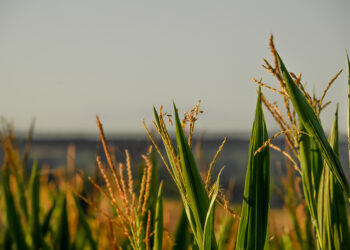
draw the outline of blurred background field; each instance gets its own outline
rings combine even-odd
[[[230,199],[231,202],[240,204],[243,197],[243,192],[246,169],[248,162],[249,134],[234,135],[212,134],[204,134],[200,138],[194,136],[194,152],[197,158],[199,165],[207,166],[214,156],[224,137],[228,135],[228,139],[216,163],[214,174],[216,176],[220,167],[225,166],[225,171],[221,178],[220,182],[224,189],[227,189],[231,179],[234,187]],[[78,169],[82,170],[85,176],[93,175],[96,170],[96,155],[103,155],[103,149],[98,140],[98,135],[59,135],[51,136],[40,134],[33,138],[31,149],[31,161],[36,159],[40,166],[45,166],[54,169],[66,166],[69,152],[74,152],[75,163]],[[139,134],[133,135],[124,134],[122,135],[112,135],[108,137],[108,142],[118,159],[123,159],[125,149],[129,150],[133,162],[136,166],[141,160],[141,154],[147,151],[150,144],[147,136]],[[286,160],[281,153],[271,150],[271,174],[272,188],[281,188],[281,180],[280,175],[287,172]],[[164,187],[164,193],[165,197],[174,198],[180,198],[177,189],[165,167],[161,166],[159,169],[159,177],[167,183]],[[340,135],[340,142],[340,159],[344,167],[348,165],[346,135]],[[282,201],[275,191],[273,191],[270,203],[273,208],[280,208],[282,205]],[[285,148],[285,143],[283,138],[277,138],[274,143],[281,148]],[[19,145],[23,148],[27,139],[23,136],[18,138]],[[349,168],[344,168],[347,175],[349,178]],[[136,167],[134,170],[136,175],[137,170]]]

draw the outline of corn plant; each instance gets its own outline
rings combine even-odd
[[[249,159],[245,182],[244,195],[241,215],[237,238],[236,249],[264,249],[266,238],[268,239],[267,228],[268,222],[269,200],[270,184],[269,147],[267,146],[258,152],[255,152],[260,149],[268,139],[266,124],[262,108],[261,91],[259,87],[258,99],[256,109],[255,118],[251,135],[251,139],[249,149]]]
[[[171,140],[163,117],[168,114],[162,113],[162,107],[159,113],[154,109],[155,122],[154,123],[157,131],[162,139],[167,156],[168,162],[162,155],[153,137],[144,124],[150,138],[178,188],[180,193],[189,224],[194,235],[194,244],[200,249],[217,249],[217,245],[214,233],[214,217],[215,201],[218,195],[219,177],[210,190],[207,190],[206,187],[210,181],[211,168],[209,170],[206,185],[201,177],[198,169],[191,149],[192,145],[192,139],[194,124],[200,111],[199,104],[192,110],[188,114],[181,124],[177,109],[174,103],[177,150]],[[184,128],[186,125],[186,121],[189,121],[189,135],[186,139],[184,132]]]
[[[191,235],[189,231],[189,227],[188,222],[186,215],[186,211],[183,208],[180,215],[176,229],[174,236],[174,245],[172,249],[175,250],[188,249],[189,246],[191,242]]]
[[[31,140],[29,137],[23,154],[21,156],[11,127],[8,134],[1,135],[1,141],[4,153],[4,162],[1,175],[1,188],[4,200],[4,210],[1,209],[6,218],[5,229],[2,245],[3,249],[67,249],[74,248],[81,237],[75,237],[73,240],[70,235],[72,231],[68,222],[72,225],[85,220],[84,227],[86,231],[85,236],[92,240],[92,234],[89,230],[90,226],[86,221],[84,214],[80,212],[79,221],[73,221],[74,207],[70,206],[70,213],[68,213],[67,206],[67,199],[71,196],[63,189],[70,184],[64,180],[60,182],[55,177],[53,182],[57,182],[61,187],[53,190],[48,186],[48,178],[44,178],[44,171],[39,169],[39,164],[35,161],[30,172],[27,170]],[[42,199],[43,193],[52,198],[52,201]],[[89,247],[91,244],[83,244],[82,247]],[[34,133],[31,130],[30,137]],[[90,247],[90,249],[96,249],[96,247]]]
[[[330,87],[342,71],[339,71],[331,80],[328,84],[321,98],[311,97],[301,82],[301,73],[297,76],[288,70],[276,50],[271,36],[270,44],[272,53],[274,57],[274,67],[265,60],[265,68],[280,82],[280,90],[255,80],[261,86],[267,87],[282,96],[286,112],[288,119],[285,119],[276,104],[272,104],[265,99],[263,100],[265,105],[280,126],[282,131],[269,140],[269,146],[283,153],[292,164],[297,172],[301,174],[304,194],[315,232],[319,249],[343,249],[349,245],[346,235],[348,235],[346,209],[345,199],[349,199],[349,185],[338,158],[335,135],[337,134],[336,123],[333,127],[331,134],[330,143],[326,138],[325,133],[320,121],[319,114],[331,102],[323,103],[325,95]],[[291,153],[291,154],[273,145],[271,141],[280,134],[284,134]]]
[[[320,233],[320,245],[322,249],[345,249],[350,246],[348,227],[348,223],[346,201],[341,188],[339,184],[327,166],[324,165],[319,190],[318,205],[317,209],[319,233]],[[329,138],[329,142],[336,154],[339,155],[338,117],[338,111],[337,109],[335,116],[332,129]]]
[[[118,167],[115,166],[116,162],[114,161],[109,147],[108,147],[101,123],[98,117],[96,117],[102,143],[104,149],[108,167],[104,167],[99,155],[96,159],[98,168],[106,184],[106,190],[89,177],[90,181],[110,203],[116,215],[116,219],[111,215],[104,211],[100,211],[108,220],[111,226],[111,239],[110,246],[116,249],[119,245],[127,249],[150,249],[152,246],[154,250],[162,249],[163,231],[163,209],[162,184],[157,185],[155,176],[156,172],[152,170],[154,166],[150,160],[151,148],[148,155],[142,155],[145,165],[142,166],[142,173],[140,180],[138,194],[136,192],[131,167],[131,162],[129,152],[125,150],[126,159],[125,163],[119,162]],[[120,235],[115,235],[113,228],[116,226],[120,229]],[[85,197],[79,196],[93,206],[98,208],[98,205],[88,201]],[[152,195],[156,194],[151,204],[149,202]],[[154,216],[151,212],[154,203]]]

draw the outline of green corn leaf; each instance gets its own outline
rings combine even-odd
[[[73,242],[70,250],[90,249],[91,248],[87,247],[88,240],[87,239],[86,232],[83,228],[79,227],[76,233],[74,238],[74,242]]]
[[[39,220],[40,208],[40,180],[37,161],[35,162],[32,169],[30,180],[30,189],[29,187],[30,201],[31,210],[30,219],[30,229],[32,240],[32,249],[39,249],[42,245],[42,237],[40,224]]]
[[[26,182],[24,176],[22,176],[18,166],[16,166],[15,169],[14,173],[16,181],[16,185],[19,192],[17,192],[20,208],[24,215],[26,220],[28,220],[29,216],[27,204],[26,190],[25,185]]]
[[[25,240],[23,228],[22,228],[20,215],[18,213],[15,204],[14,198],[12,193],[10,189],[9,177],[9,173],[4,173],[2,177],[2,183],[5,206],[6,216],[8,228],[12,238],[15,243],[17,247],[17,249],[21,249],[25,250],[29,249],[27,244]]]
[[[95,241],[94,241],[90,227],[86,219],[85,213],[84,213],[83,209],[82,209],[78,199],[75,195],[73,195],[74,199],[78,211],[79,221],[80,225],[81,223],[82,228],[85,232],[85,237],[86,237],[89,244],[91,250],[97,250],[97,246]]]
[[[223,169],[224,168],[222,168],[219,173],[217,178],[213,192],[211,198],[209,208],[207,213],[206,218],[204,229],[204,234],[203,243],[204,249],[211,249],[211,243],[214,233],[214,220],[215,206],[215,202],[218,194],[219,186],[219,181],[221,173]]]
[[[321,242],[320,249],[348,249],[350,245],[347,214],[346,201],[341,188],[338,182],[336,182],[335,177],[328,167],[324,167],[323,170],[320,184],[320,188],[318,202],[318,220],[320,227],[320,240]],[[335,153],[339,156],[338,117],[338,111],[337,109],[332,129],[329,137],[329,141]]]
[[[319,235],[317,220],[317,200],[315,197],[315,186],[313,183],[313,176],[316,176],[314,171],[321,172],[323,167],[318,165],[313,166],[312,163],[311,143],[310,138],[307,134],[305,134],[306,131],[302,122],[299,122],[299,130],[303,133],[300,133],[299,138],[299,149],[298,156],[300,164],[302,175],[302,179],[303,190],[310,217],[313,224],[316,230],[316,234]],[[310,244],[313,242],[301,242],[306,244]],[[317,167],[321,167],[321,170],[315,168]],[[306,226],[306,230],[308,229]],[[319,239],[319,237],[316,238]]]
[[[313,218],[315,218],[316,202],[314,199],[313,194],[314,187],[313,186],[313,182],[312,178],[313,172],[311,161],[311,156],[312,156],[311,152],[310,137],[306,134],[306,131],[302,122],[299,122],[299,130],[305,133],[300,133],[299,138],[299,149],[298,156],[302,173],[302,181],[305,198],[311,214]]]
[[[160,250],[162,249],[163,231],[163,196],[162,192],[163,182],[161,182],[159,186],[156,203],[155,215],[154,220],[154,229],[153,248],[155,250]]]
[[[56,205],[56,202],[57,198],[55,198],[52,205],[51,206],[49,210],[46,214],[44,218],[44,220],[41,226],[41,231],[43,236],[44,236],[48,233],[49,229],[49,227],[52,215]]]
[[[269,147],[267,146],[255,155],[256,150],[260,148],[268,138],[268,136],[261,101],[261,90],[259,87],[259,91],[254,121],[249,148],[249,159],[245,182],[243,203],[236,244],[236,249],[264,249],[265,242],[267,237],[268,214],[269,206],[269,195],[270,191],[269,180]]]
[[[323,165],[323,161],[321,153],[319,148],[316,142],[311,138],[310,138],[312,146],[311,147],[311,157],[312,171],[313,173],[312,177],[313,181],[314,189],[313,195],[315,200],[317,200],[320,181],[322,175]]]
[[[190,211],[187,212],[189,220],[193,216],[195,227],[192,228],[199,248],[203,249],[202,242],[203,244],[203,231],[207,212],[209,208],[209,199],[205,189],[204,184],[201,178],[197,167],[191,150],[188,144],[181,124],[176,106],[174,105],[175,120],[176,130],[176,138],[181,165],[181,171],[183,175],[184,188],[186,192],[187,196],[189,200],[189,206],[191,210],[191,214],[189,215]],[[212,246],[213,250],[217,248],[215,237],[213,236]]]
[[[233,216],[229,216],[229,217],[225,219],[220,227],[220,229],[217,237],[218,249],[226,249],[226,247],[231,237],[231,233],[234,221],[234,217]]]
[[[182,210],[175,233],[173,250],[177,250],[188,249],[190,242],[191,235],[190,235],[188,222],[185,209],[182,209]]]
[[[289,96],[297,113],[299,118],[302,122],[306,130],[310,136],[312,136],[320,149],[321,153],[330,169],[332,171],[347,197],[350,198],[350,187],[349,185],[338,158],[332,149],[329,143],[326,138],[325,134],[321,125],[319,121],[312,108],[305,98],[302,93],[294,82],[285,66],[282,61],[279,55],[277,53],[277,57],[280,69],[288,91]]]
[[[281,249],[286,250],[293,250],[296,248],[293,246],[293,242],[291,238],[288,234],[283,234],[281,237]]]
[[[156,154],[154,151],[151,156],[152,171],[151,173],[150,194],[147,202],[147,206],[146,207],[150,209],[151,215],[151,226],[150,228],[151,232],[155,232],[155,222],[156,208],[158,196],[158,190],[159,192],[158,185],[158,164]],[[150,239],[150,247],[154,246],[153,245],[154,239],[154,235],[152,235]],[[144,223],[147,223],[146,218],[145,219]],[[143,172],[142,170],[142,174],[143,176]]]
[[[4,234],[4,235],[2,239],[1,249],[7,250],[8,249],[12,249],[13,239],[12,241],[11,235],[8,229],[9,228],[6,228]]]
[[[313,220],[311,217],[310,213],[308,213],[307,207],[304,208],[305,214],[304,224],[305,244],[305,248],[308,249],[316,249],[317,244],[315,240],[318,240],[316,239],[315,238],[315,229],[314,225]]]
[[[58,223],[58,227],[57,229],[55,242],[54,249],[59,250],[71,249],[70,248],[70,240],[69,227],[67,210],[66,203],[66,195],[64,194],[62,198]]]

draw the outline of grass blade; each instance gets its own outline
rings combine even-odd
[[[163,231],[163,193],[162,189],[163,185],[163,182],[161,182],[159,186],[158,194],[157,196],[155,213],[154,222],[154,229],[153,248],[155,250],[160,250],[162,249]]]
[[[255,155],[256,150],[260,148],[268,138],[268,136],[261,101],[261,91],[259,87],[259,91],[255,115],[249,148],[249,159],[245,182],[243,203],[241,217],[239,225],[236,245],[236,249],[264,249],[267,231],[270,187],[269,182],[269,149],[268,145]]]
[[[320,231],[321,249],[347,249],[350,245],[347,214],[346,201],[341,188],[329,168],[324,167],[320,184],[319,200],[318,205],[318,222],[320,226]],[[330,145],[333,147],[334,152],[338,155],[339,153],[338,118],[338,109],[337,109],[331,132],[329,138]]]
[[[321,125],[319,121],[312,108],[305,98],[300,90],[294,82],[279,55],[277,54],[278,63],[286,85],[288,92],[290,98],[297,113],[299,118],[304,125],[305,128],[309,135],[313,137],[330,169],[335,176],[341,187],[349,199],[350,196],[350,187],[341,166],[341,164],[336,154],[335,154],[326,138],[325,134]]]

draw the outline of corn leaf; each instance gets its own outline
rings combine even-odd
[[[181,165],[181,171],[183,175],[184,188],[186,192],[189,202],[190,211],[188,211],[188,217],[193,217],[195,224],[192,228],[199,248],[203,249],[203,231],[206,218],[207,212],[209,208],[209,199],[202,180],[195,162],[194,157],[185,137],[183,129],[181,124],[176,106],[174,105],[175,120],[176,130],[176,138]],[[214,234],[213,236],[212,249],[216,249],[217,247]]]
[[[312,161],[311,144],[310,137],[305,133],[306,131],[302,122],[299,122],[299,130],[303,133],[300,133],[299,138],[299,149],[298,156],[300,164],[302,176],[302,182],[304,195],[309,212],[307,216],[308,219],[309,215],[313,225],[316,230],[316,234],[319,235],[317,220],[317,200],[315,196],[316,191],[315,188],[313,176],[316,176],[315,171],[322,172],[322,166],[318,165],[312,165]],[[312,244],[313,242],[310,238],[304,242],[300,242],[303,244]],[[306,224],[305,230],[307,231],[309,229]],[[317,167],[321,167],[321,170],[317,169]],[[309,236],[308,234],[305,236]],[[316,238],[319,239],[319,237]]]
[[[223,169],[224,168],[222,168],[219,173],[217,177],[217,178],[213,192],[211,196],[209,208],[207,213],[206,218],[204,229],[204,234],[203,243],[204,249],[211,249],[211,241],[213,237],[214,233],[214,220],[215,206],[215,202],[218,194],[219,186],[219,181],[221,173]]]
[[[299,118],[302,122],[306,130],[310,136],[312,136],[320,149],[322,155],[327,163],[327,165],[335,176],[341,187],[349,199],[350,195],[350,187],[347,180],[342,168],[339,160],[336,154],[335,154],[326,138],[325,134],[321,125],[319,121],[312,108],[302,93],[294,82],[279,55],[277,53],[277,57],[280,69],[288,91],[289,96],[297,113]]]
[[[313,190],[314,190],[312,177],[313,173],[312,165],[311,160],[311,155],[312,157],[311,150],[310,137],[306,134],[305,134],[306,131],[302,122],[300,122],[299,125],[299,130],[304,133],[300,133],[299,138],[299,154],[298,156],[302,173],[302,181],[305,198],[311,214],[313,218],[315,218],[316,212],[316,202],[313,195]]]
[[[26,190],[25,186],[26,182],[24,176],[21,174],[25,174],[18,168],[22,167],[22,165],[19,165],[15,166],[14,174],[16,181],[17,188],[19,192],[17,192],[20,208],[24,215],[26,220],[28,220],[29,216],[27,204]]]
[[[320,249],[348,249],[350,245],[347,214],[346,201],[341,188],[338,182],[336,182],[335,177],[328,167],[324,167],[323,170],[320,184],[320,188],[318,202],[318,222],[320,226],[320,240],[321,242]],[[335,153],[339,156],[338,117],[338,111],[337,109],[335,116],[332,129],[329,137],[329,141]]]
[[[69,230],[68,217],[66,203],[66,196],[64,193],[61,203],[59,218],[57,231],[56,234],[56,238],[54,248],[57,250],[61,250],[70,249],[70,237]]]
[[[255,153],[264,143],[268,138],[268,136],[261,101],[261,90],[259,87],[259,91],[254,121],[251,136],[249,148],[249,159],[245,182],[243,203],[236,244],[236,249],[264,249],[267,233],[270,188],[269,183],[269,149],[268,145],[255,155]]]
[[[88,249],[90,249],[91,248],[87,247],[88,239],[87,241],[86,231],[81,227],[80,226],[75,234],[74,241],[75,242],[73,242],[70,250]]]
[[[2,239],[2,245],[1,243],[2,248],[0,248],[6,250],[8,249],[12,249],[12,245],[13,241],[10,234],[9,230],[6,228],[4,233],[4,237]]]
[[[9,173],[4,173],[3,176],[2,182],[4,199],[5,201],[5,207],[7,223],[10,234],[17,247],[17,249],[21,249],[25,250],[29,248],[25,240],[23,228],[22,228],[20,215],[18,213],[15,204],[14,198],[12,193],[10,189],[9,177]]]
[[[162,249],[163,229],[163,196],[162,192],[163,182],[161,182],[159,186],[157,198],[156,203],[155,215],[154,220],[154,229],[153,248],[155,250],[160,250]]]
[[[228,243],[231,237],[231,233],[234,221],[234,217],[232,216],[227,217],[229,218],[225,218],[225,219],[220,227],[220,229],[217,237],[218,249],[226,249]]]
[[[311,145],[311,156],[312,172],[313,172],[312,176],[314,188],[313,196],[316,201],[318,197],[318,193],[320,182],[320,180],[322,175],[323,165],[323,161],[321,153],[319,148],[316,142],[311,138],[310,137]]]
[[[82,228],[85,232],[85,237],[86,237],[89,244],[91,250],[97,250],[97,246],[95,241],[94,241],[90,227],[86,219],[85,213],[84,213],[83,209],[82,209],[78,199],[75,195],[73,195],[74,199],[77,209],[78,210],[79,222],[82,226]]]
[[[189,246],[191,235],[189,231],[189,227],[187,218],[186,213],[186,212],[183,208],[182,210],[175,233],[173,250],[178,250],[187,249]]]
[[[293,250],[296,248],[293,246],[293,242],[291,238],[288,234],[283,234],[281,237],[281,249],[286,250]]]
[[[38,166],[37,162],[35,162],[32,169],[30,180],[30,185],[29,189],[30,199],[31,212],[30,217],[30,230],[32,238],[32,249],[39,249],[42,245],[42,237],[40,224],[39,220],[40,208],[40,182],[39,175]]]
[[[48,233],[49,229],[49,226],[54,209],[55,209],[56,203],[57,198],[55,198],[52,205],[51,206],[49,210],[46,214],[44,218],[44,220],[41,226],[41,231],[43,236],[44,236]]]

